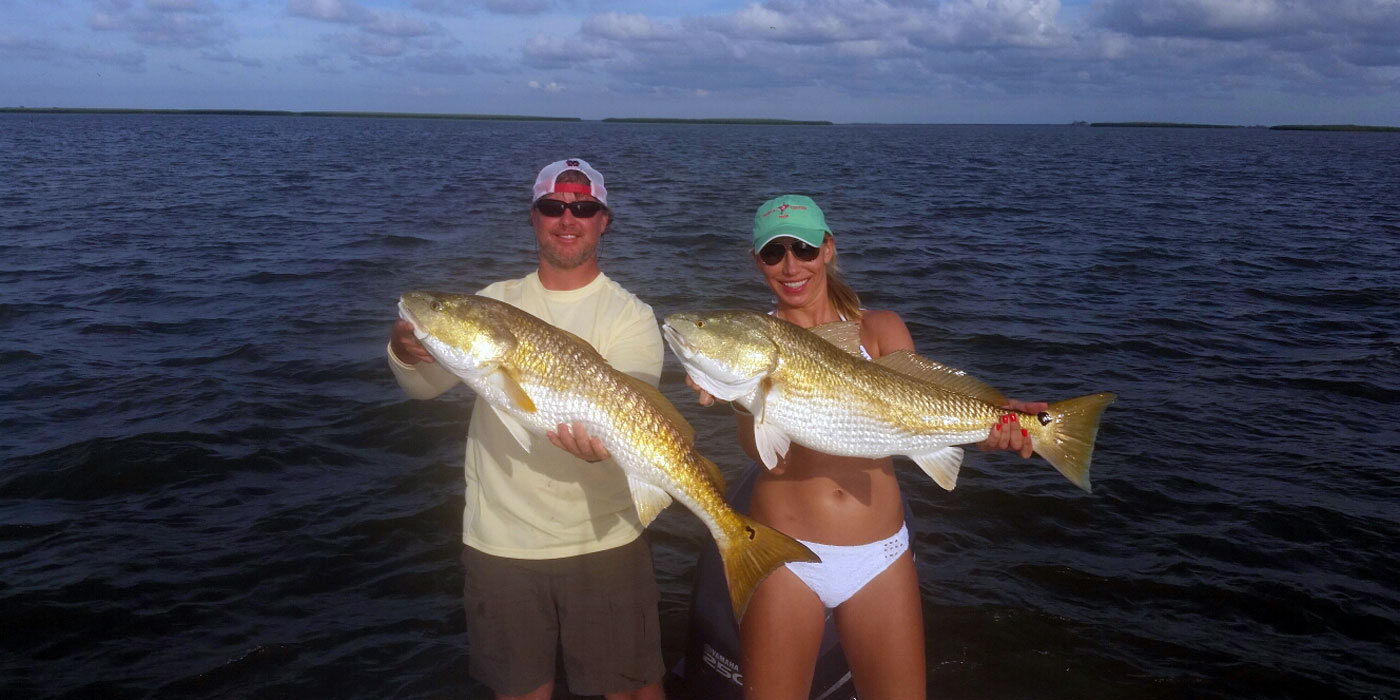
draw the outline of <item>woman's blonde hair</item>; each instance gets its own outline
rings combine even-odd
[[[832,259],[826,266],[828,300],[843,318],[847,320],[860,320],[863,316],[862,306],[858,295],[842,278],[835,253],[834,247]],[[832,236],[829,232],[825,238],[832,240]]]

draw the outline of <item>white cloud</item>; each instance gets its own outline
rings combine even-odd
[[[132,72],[139,72],[144,70],[146,57],[144,53],[137,51],[124,51],[116,50],[80,48],[73,53],[76,57],[83,60],[105,66],[110,66]]]
[[[614,52],[607,43],[583,35],[565,36],[537,35],[526,42],[523,52],[525,63],[531,67],[548,69],[563,68],[579,68],[591,61],[614,57]]]
[[[1141,3],[1128,0],[1106,0],[1098,7],[1099,21],[1106,28],[1137,36],[1171,36],[1207,38],[1219,40],[1264,39],[1276,44],[1286,38],[1308,35],[1336,35],[1378,44],[1400,45],[1400,2],[1388,0],[1161,0],[1151,3]]]
[[[146,7],[155,12],[190,12],[206,14],[213,14],[219,10],[210,0],[146,0]]]
[[[370,13],[363,25],[364,30],[371,33],[387,36],[407,37],[422,36],[437,33],[441,30],[424,21],[408,17],[401,14],[377,11]]]
[[[220,63],[231,63],[241,65],[245,67],[254,68],[263,66],[264,62],[258,58],[246,56],[237,55],[225,49],[218,49],[214,50],[208,50],[201,52],[201,57],[207,60]]]
[[[482,0],[480,4],[489,11],[505,14],[519,14],[524,15],[541,13],[554,7],[557,3],[552,0]]]
[[[0,56],[39,60],[48,60],[61,54],[62,48],[49,39],[34,39],[0,34]]]
[[[1346,84],[1396,85],[1399,75],[1367,66],[1388,66],[1400,53],[1400,25],[1392,34],[1365,29],[1400,13],[1397,0],[1216,0],[1160,0],[1154,4],[1129,0],[1102,0],[1094,12],[1064,13],[1059,0],[944,0],[936,3],[901,0],[775,0],[744,5],[726,13],[674,18],[607,12],[587,18],[573,37],[534,37],[524,47],[527,64],[543,69],[584,68],[600,71],[609,88],[621,93],[695,94],[699,90],[732,98],[781,90],[817,90],[856,98],[876,94],[1055,95],[1061,92],[1126,90],[1132,94],[1200,90],[1274,89],[1281,84],[1318,86],[1320,76],[1347,76]]]
[[[341,45],[349,49],[354,57],[363,57],[391,58],[404,55],[408,48],[408,44],[400,37],[373,35],[358,33],[347,35],[340,35],[337,40]]]
[[[351,23],[360,21],[365,15],[365,10],[352,0],[288,0],[287,11],[292,15],[321,21],[341,23]]]
[[[109,0],[104,0],[88,18],[88,26],[94,30],[123,33],[139,44],[158,47],[197,48],[223,45],[232,38],[223,18],[214,6],[193,0],[151,0],[140,6]]]
[[[609,12],[589,17],[585,20],[580,31],[582,36],[590,36],[619,41],[664,41],[676,38],[676,31],[671,27],[639,14],[625,14]]]

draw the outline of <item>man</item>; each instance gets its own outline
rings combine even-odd
[[[561,425],[544,440],[526,438],[528,450],[514,436],[524,429],[478,397],[473,409],[467,438],[463,560],[471,674],[494,690],[498,699],[548,700],[553,692],[556,646],[561,647],[568,684],[573,693],[618,699],[654,700],[662,697],[657,588],[651,558],[622,470],[609,462],[607,450],[579,424]],[[657,385],[664,355],[653,309],[601,273],[595,253],[610,220],[603,177],[581,158],[546,165],[535,180],[530,218],[538,246],[538,269],[527,277],[490,284],[478,294],[508,302],[586,340],[615,368]],[[388,361],[402,388],[413,398],[433,398],[455,385],[458,379],[436,364],[415,337],[410,323],[402,320],[393,327]]]

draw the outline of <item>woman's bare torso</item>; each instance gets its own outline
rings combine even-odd
[[[904,520],[903,501],[893,469],[893,458],[871,459],[830,455],[792,443],[788,453],[774,470],[761,472],[755,484],[751,512],[756,519],[798,539],[832,545],[858,545],[881,540],[898,532]],[[912,349],[912,341],[903,322],[891,312],[869,312],[861,322],[861,342],[873,358],[901,349]],[[750,456],[756,456],[753,440],[752,417],[739,416],[740,439]]]

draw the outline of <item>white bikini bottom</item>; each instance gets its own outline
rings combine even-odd
[[[816,594],[827,608],[835,608],[850,598],[891,565],[908,547],[907,525],[903,525],[897,533],[886,539],[862,545],[846,546],[828,545],[798,540],[821,558],[821,563],[791,562],[785,565]]]

